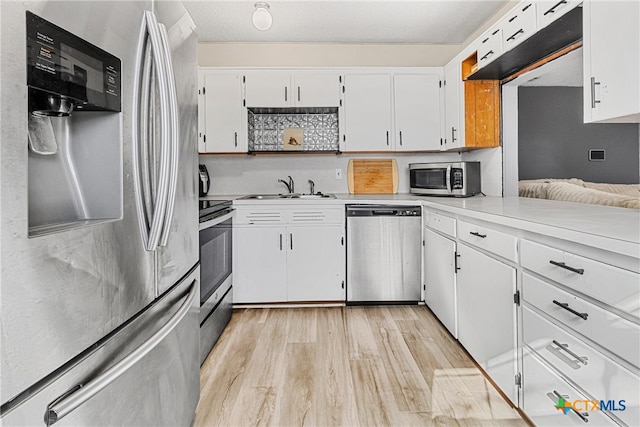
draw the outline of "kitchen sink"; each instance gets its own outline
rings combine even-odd
[[[320,193],[312,194],[308,194],[291,193],[287,194],[254,194],[246,196],[240,198],[240,200],[258,200],[291,199],[328,199],[326,198],[334,199],[337,197],[333,194],[324,194]]]

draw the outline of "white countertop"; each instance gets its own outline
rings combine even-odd
[[[244,195],[216,195],[208,196],[202,199],[232,199],[236,205],[284,205],[294,203],[315,204],[319,203],[327,205],[359,203],[370,204],[422,204],[426,207],[529,231],[548,235],[640,258],[640,211],[632,209],[518,197],[492,197],[476,196],[467,198],[428,197],[409,194],[381,195],[368,195],[336,194],[336,199],[305,199],[237,200]]]

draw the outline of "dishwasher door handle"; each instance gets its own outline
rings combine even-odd
[[[398,214],[398,211],[396,210],[372,210],[372,215],[377,216],[394,216]]]

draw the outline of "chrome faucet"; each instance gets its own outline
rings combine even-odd
[[[315,184],[313,180],[308,180],[308,182],[310,186],[310,193],[311,195],[315,194]]]
[[[287,188],[289,193],[294,193],[294,182],[291,176],[288,176],[288,182],[284,181],[285,180],[280,179],[277,181],[283,183]]]

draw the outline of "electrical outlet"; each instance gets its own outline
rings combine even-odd
[[[335,176],[336,180],[341,180],[342,178],[342,170],[340,169],[335,169]]]

